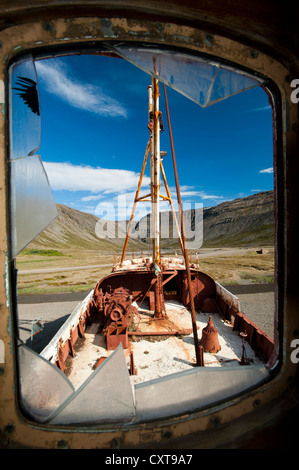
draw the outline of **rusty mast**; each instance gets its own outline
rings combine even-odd
[[[155,310],[154,314],[155,318],[161,318],[164,316],[163,311],[163,293],[161,268],[160,239],[160,207],[159,203],[160,199],[160,165],[161,161],[160,146],[160,131],[161,133],[160,120],[161,114],[159,110],[159,82],[157,78],[152,78],[152,85],[148,85],[149,103],[149,120],[150,142],[151,155],[150,159],[151,179],[151,204],[152,208],[151,221],[151,226],[153,242],[153,268],[156,276],[155,289]]]

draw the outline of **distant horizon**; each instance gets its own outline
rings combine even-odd
[[[272,192],[275,190],[271,190],[261,191],[261,192],[242,197],[238,197],[234,199],[223,201],[213,206],[203,206],[203,210],[211,209],[212,208],[227,202],[232,202],[238,199],[245,199],[251,197],[253,197],[266,192]],[[80,210],[62,203],[58,203],[56,202],[57,205],[59,205],[67,207],[70,209],[74,210],[95,216],[95,217],[100,218],[94,214],[92,214],[83,210]],[[165,209],[160,211],[160,213],[163,212],[171,212],[171,208],[169,206],[169,209]],[[125,219],[119,220],[120,222],[125,221],[129,222],[130,217],[129,215],[129,218]],[[140,218],[145,217],[142,214]],[[136,220],[134,217],[134,220],[138,222],[139,219]],[[146,214],[147,216],[150,212]],[[178,212],[178,210],[175,211]],[[186,209],[189,210],[191,209]]]

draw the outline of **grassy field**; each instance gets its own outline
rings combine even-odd
[[[92,288],[99,279],[110,272],[115,256],[111,253],[101,253],[95,250],[26,250],[17,257],[18,281],[18,294],[36,294],[83,291]],[[99,266],[81,270],[72,270],[64,271],[64,268],[68,268],[84,266],[95,266]],[[52,270],[49,272],[42,272],[45,270]],[[32,270],[32,273],[27,272]]]
[[[115,257],[114,253],[105,252],[105,253],[94,250],[25,250],[17,257],[18,279],[18,294],[37,294],[86,291],[94,287],[97,282],[104,276],[110,273]],[[243,280],[259,283],[273,282],[274,268],[274,257],[273,249],[263,254],[257,254],[255,250],[246,251],[242,254],[229,255],[223,250],[211,251],[211,255],[199,256],[198,262],[200,269],[210,275],[217,281],[224,285],[237,284]],[[90,266],[89,268],[77,270],[63,270],[63,268],[79,267]],[[43,270],[51,270],[51,272],[43,272]],[[193,256],[192,262],[196,261]]]
[[[243,255],[236,255],[231,257],[225,256],[213,257],[200,260],[199,265],[201,270],[209,275],[222,284],[229,285],[234,284],[238,284],[240,281],[245,280],[257,283],[270,283],[274,282],[274,253],[258,254],[254,251],[253,251]]]

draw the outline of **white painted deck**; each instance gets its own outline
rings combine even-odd
[[[130,351],[133,351],[134,360],[137,371],[137,375],[130,376],[132,386],[141,383],[186,370],[194,370],[195,362],[195,351],[193,337],[193,333],[184,336],[146,337],[139,336],[134,339],[129,336],[129,347],[125,352],[128,369],[130,364]],[[238,366],[242,368],[247,367],[239,365],[242,355],[242,338],[239,333],[233,331],[233,326],[222,319],[219,314],[197,313],[196,318],[199,341],[201,338],[202,330],[207,324],[210,315],[212,315],[213,324],[218,331],[218,336],[221,349],[217,354],[204,353],[204,361],[205,367],[211,367],[224,368],[228,366]],[[114,351],[107,351],[103,334],[98,334],[98,324],[93,324],[85,330],[86,339],[82,342],[74,358],[68,357],[68,377],[76,389],[89,377],[97,360],[101,357],[108,357]],[[165,305],[168,318],[163,320],[153,320],[153,313],[145,308],[139,308],[135,321],[135,325],[139,331],[166,331],[186,329],[192,329],[191,314],[183,305],[176,301],[166,301]],[[260,365],[264,363],[255,357],[255,354],[249,344],[245,343],[247,359],[252,359],[254,365]]]

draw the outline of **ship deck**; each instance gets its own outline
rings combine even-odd
[[[138,309],[138,313],[134,319],[134,330],[138,333],[130,332],[128,348],[124,350],[128,368],[132,365],[131,360],[133,351],[134,365],[137,373],[129,376],[132,386],[178,372],[194,368],[196,364],[195,350],[192,330],[191,313],[180,302],[168,299],[165,303],[167,318],[160,320],[154,319],[153,311],[149,311],[145,302]],[[81,338],[76,345],[75,356],[67,359],[65,372],[76,390],[89,377],[101,360],[108,357],[114,352],[107,350],[104,335],[98,333],[98,324],[94,323],[85,329],[85,339]],[[196,313],[196,323],[198,331],[198,337],[200,342],[203,328],[206,328],[210,314],[214,325],[218,332],[218,337],[221,348],[219,352],[215,353],[204,352],[204,366],[222,368],[234,365],[242,367],[247,367],[240,364],[242,356],[242,338],[239,332],[233,331],[233,325],[225,320],[217,313],[202,313]],[[257,358],[249,343],[245,342],[246,357],[250,364],[265,364],[261,359]],[[144,336],[144,332],[149,334]]]

